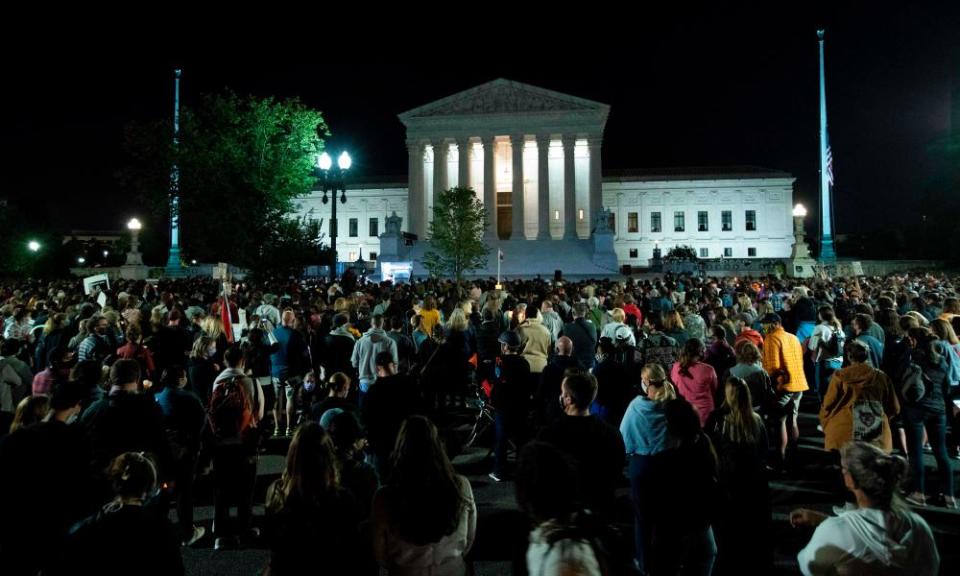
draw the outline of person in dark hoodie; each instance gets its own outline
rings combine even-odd
[[[561,390],[561,385],[568,370],[578,371],[583,369],[577,357],[573,355],[574,347],[571,339],[562,335],[555,344],[555,354],[541,373],[536,405],[537,415],[542,425],[548,425],[557,419],[563,412],[557,400]]]

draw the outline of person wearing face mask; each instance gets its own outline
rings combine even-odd
[[[585,505],[602,518],[612,520],[616,490],[623,476],[625,447],[619,430],[599,418],[591,417],[590,407],[597,394],[597,380],[593,375],[574,369],[568,371],[562,382],[558,403],[563,413],[541,432],[538,439],[552,444],[571,457],[575,463]]]
[[[7,550],[16,550],[17,554],[4,554],[13,564],[3,564],[10,574],[32,573],[49,568],[50,550],[63,542],[71,525],[88,515],[100,503],[93,500],[87,472],[91,456],[87,436],[83,428],[73,424],[80,412],[84,390],[79,382],[64,381],[52,388],[51,410],[44,422],[20,429],[0,442],[0,470],[17,470],[16,474],[0,474],[0,507],[6,517],[17,521],[0,523],[0,539]]]
[[[656,515],[656,497],[659,493],[660,483],[664,481],[661,460],[655,456],[677,446],[676,440],[668,435],[665,406],[668,401],[676,398],[676,391],[667,379],[666,372],[658,362],[645,365],[641,373],[641,385],[643,393],[632,400],[620,425],[620,431],[624,441],[625,452],[629,460],[629,476],[635,515],[635,565],[641,574],[648,572]]]

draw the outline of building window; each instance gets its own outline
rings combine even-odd
[[[757,255],[757,251],[755,247],[748,247],[747,249],[747,253],[748,257],[756,257]]]
[[[733,251],[732,247],[725,247],[723,250],[723,256],[728,258],[733,257]]]
[[[349,253],[348,251],[348,262],[352,262],[356,261],[358,257],[358,253],[354,251],[350,251]]]
[[[707,232],[709,228],[709,220],[707,211],[698,211],[698,232]]]
[[[756,220],[756,210],[747,210],[745,214],[746,224],[746,231],[754,231],[757,229]]]
[[[369,259],[372,261],[376,261],[378,256],[378,253],[376,252],[370,252],[369,255]]]
[[[349,225],[349,237],[358,237],[358,218],[350,218],[348,223]]]
[[[681,211],[676,211],[674,214],[674,228],[675,232],[685,232],[685,213]]]
[[[708,258],[709,256],[709,249],[707,248],[700,248],[699,251],[699,257],[702,258]]]
[[[629,249],[629,257],[633,259],[637,258],[638,256],[638,249]]]
[[[616,235],[617,230],[616,221],[616,213],[614,212],[610,212],[610,218],[609,222],[610,228]]]
[[[560,212],[559,210],[555,210],[554,213],[554,219],[555,221],[559,221],[560,219]]]
[[[582,221],[583,219],[584,221],[584,210],[582,209],[578,209],[578,220]]]
[[[639,231],[638,216],[638,212],[628,212],[628,233],[636,233]]]
[[[721,212],[722,222],[722,231],[727,232],[733,230],[732,219],[732,211],[727,210]]]
[[[379,225],[378,218],[369,218],[369,237],[379,237]]]
[[[661,212],[651,212],[651,232],[657,233],[661,232]]]

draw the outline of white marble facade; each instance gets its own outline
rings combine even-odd
[[[408,180],[369,184],[348,183],[347,203],[338,206],[338,258],[346,262],[379,254],[379,234],[384,232],[385,218],[394,211],[403,218],[403,230],[427,239],[434,191],[468,183],[485,205],[493,206],[487,241],[524,239],[533,242],[557,242],[590,239],[593,216],[605,207],[614,213],[614,246],[619,264],[646,265],[657,245],[665,252],[674,245],[691,245],[705,258],[788,258],[792,248],[791,217],[794,178],[788,174],[751,167],[696,169],[645,170],[619,175],[601,176],[601,144],[610,106],[515,82],[499,79],[401,114],[399,118],[407,128]],[[324,220],[324,231],[329,233],[329,205],[322,204],[317,191],[301,200],[299,213]],[[644,166],[644,158],[636,158],[636,166]]]

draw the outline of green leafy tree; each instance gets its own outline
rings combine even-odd
[[[693,247],[686,245],[681,246],[676,246],[670,249],[664,259],[670,261],[694,261],[698,259],[697,253]]]
[[[430,249],[425,255],[423,264],[434,277],[451,277],[460,282],[465,272],[485,267],[489,250],[482,239],[489,220],[487,212],[473,190],[467,187],[455,187],[440,193],[434,198],[433,217],[429,227],[430,239]]]
[[[285,269],[294,254],[305,257],[300,267],[317,262],[317,236],[304,221],[288,218],[295,199],[309,192],[315,180],[314,169],[316,154],[323,150],[323,137],[329,134],[321,114],[296,100],[260,99],[252,96],[242,97],[228,93],[203,96],[197,106],[182,110],[179,146],[172,145],[172,128],[167,121],[130,125],[125,133],[129,164],[119,175],[122,184],[150,208],[156,221],[168,222],[170,168],[175,162],[179,168],[181,241],[182,251],[201,261],[227,261],[250,269],[256,274],[269,274],[277,271],[270,263],[282,261]],[[302,242],[294,251],[289,243],[294,241]],[[156,234],[167,232],[161,227],[150,230]],[[155,242],[157,246],[165,250],[166,242]]]

